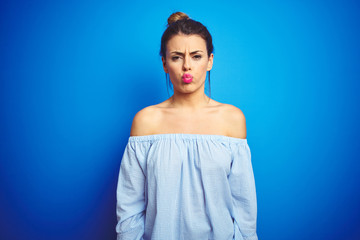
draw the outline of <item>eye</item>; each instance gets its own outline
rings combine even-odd
[[[199,60],[203,57],[200,55],[195,55],[192,57],[196,60]]]
[[[176,61],[180,59],[180,56],[173,56],[171,57],[172,61]]]

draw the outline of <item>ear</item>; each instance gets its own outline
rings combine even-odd
[[[207,71],[210,71],[212,68],[213,64],[213,60],[214,56],[212,52],[211,55],[209,57],[208,62]]]
[[[164,72],[167,73],[168,73],[168,70],[166,66],[166,61],[164,57],[160,58],[162,59]]]

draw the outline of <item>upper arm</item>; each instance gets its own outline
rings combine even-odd
[[[152,134],[156,124],[157,112],[155,108],[151,106],[143,109],[138,112],[135,116],[133,120],[131,129],[130,136],[137,136],[148,135]]]
[[[234,106],[230,105],[228,105],[226,111],[226,117],[228,125],[228,135],[231,137],[246,139],[247,135],[246,126],[246,120],[244,115],[242,111],[238,108]]]

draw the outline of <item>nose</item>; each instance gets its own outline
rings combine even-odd
[[[184,71],[190,70],[191,68],[190,60],[190,56],[185,56],[184,58],[183,67]]]

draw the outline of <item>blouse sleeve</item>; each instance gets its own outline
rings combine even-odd
[[[136,149],[136,142],[128,142],[122,158],[118,180],[117,191],[117,205],[116,209],[117,215],[117,223],[116,228],[117,236],[117,240],[136,240],[143,239],[144,230],[145,212],[146,207],[145,200],[145,173],[141,163],[139,160],[141,154],[137,154],[138,149]]]
[[[251,154],[247,142],[242,142],[240,143],[234,143],[231,145],[232,151],[232,162],[229,177],[229,182],[232,196],[233,204],[234,233],[234,239],[254,240],[258,239],[256,231],[257,211],[257,204],[255,184],[254,176],[251,161]]]

